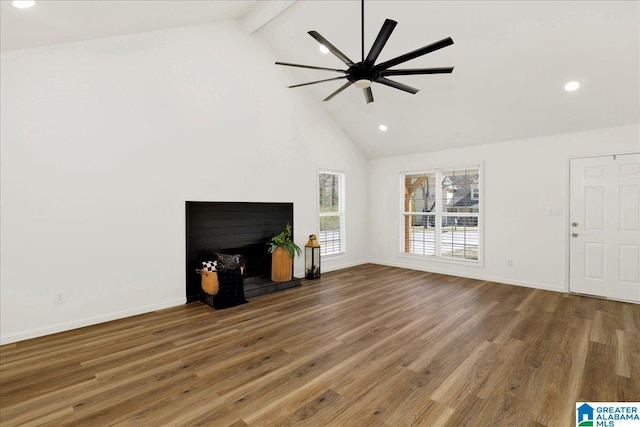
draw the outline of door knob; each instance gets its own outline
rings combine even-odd
[[[575,237],[573,238],[578,237],[578,234],[576,233],[572,233],[572,237]]]
[[[577,222],[573,222],[571,225],[574,227],[577,227],[578,225],[578,223]]]

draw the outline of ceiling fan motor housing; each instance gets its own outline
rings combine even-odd
[[[364,80],[375,81],[380,77],[380,72],[377,71],[369,67],[365,66],[360,62],[349,67],[346,73],[347,80],[355,83],[360,80]]]

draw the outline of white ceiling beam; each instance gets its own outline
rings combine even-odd
[[[295,3],[298,0],[268,0],[270,1],[260,0],[262,1],[257,1],[251,12],[245,16],[241,23],[241,30],[250,35],[255,32],[274,18],[279,15],[285,10]]]

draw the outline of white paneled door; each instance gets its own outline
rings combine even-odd
[[[601,296],[618,300],[640,302],[640,154],[625,154],[621,155],[576,159],[572,159],[570,165],[570,282],[569,287],[571,292]]]

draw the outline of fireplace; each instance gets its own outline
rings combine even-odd
[[[201,268],[201,261],[215,260],[215,253],[240,254],[245,265],[244,274],[244,288],[246,298],[300,285],[299,278],[283,284],[271,282],[270,278],[271,268],[271,255],[266,251],[271,238],[283,230],[288,222],[293,225],[293,203],[225,202],[202,202],[186,201],[186,292],[187,302],[200,300],[200,277],[194,270]]]

